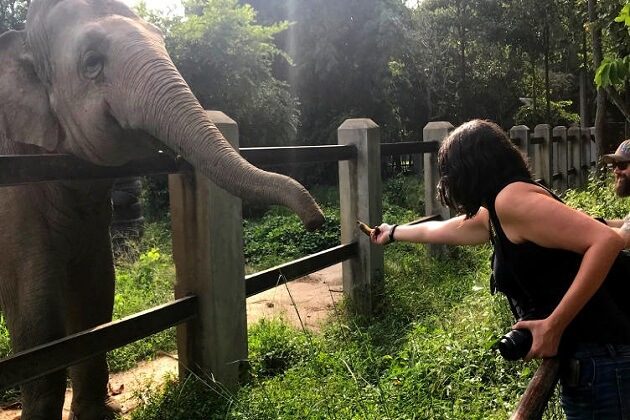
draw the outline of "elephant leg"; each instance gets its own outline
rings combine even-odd
[[[100,240],[94,242],[89,257],[70,267],[67,297],[68,301],[66,309],[66,323],[69,333],[81,331],[111,321],[114,297],[114,272],[109,235],[108,233],[101,235]],[[69,369],[73,388],[72,411],[76,420],[100,420],[113,418],[120,408],[114,401],[109,399],[107,390],[108,376],[108,369],[105,354],[94,357]]]
[[[0,292],[2,304],[14,351],[19,352],[63,337],[65,333],[62,308],[63,300],[58,286],[59,277],[51,273],[52,262],[37,264],[37,257],[31,255],[28,267],[20,267],[19,272],[8,273],[4,270],[0,270],[2,288]],[[65,369],[21,385],[23,412],[21,420],[50,420],[61,419],[66,385],[66,371]],[[45,267],[40,271],[37,266]],[[41,273],[47,271],[46,275]]]

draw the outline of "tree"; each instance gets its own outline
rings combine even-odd
[[[257,24],[255,10],[250,5],[239,5],[237,0],[190,0],[183,3],[187,12],[186,18],[148,12],[143,5],[139,11],[146,18],[158,25],[165,33],[167,48],[179,70],[205,109],[221,110],[238,122],[242,146],[285,145],[294,143],[298,120],[297,102],[290,92],[287,84],[273,77],[272,64],[275,58],[289,59],[273,42],[274,36],[287,29],[287,22],[282,22],[271,25]]]
[[[626,53],[628,49],[626,45],[625,51],[614,52],[612,57],[607,57],[602,60],[597,70],[595,77],[595,82],[598,88],[605,89],[609,97],[622,113],[628,122],[630,122],[630,109],[628,103],[622,99],[619,93],[628,90],[628,83],[630,80],[630,54]],[[630,3],[627,3],[621,10],[621,11],[614,21],[623,25],[627,28],[627,33],[630,34]],[[623,56],[624,53],[628,55]]]
[[[26,18],[26,13],[31,0],[0,0],[0,34],[11,29],[22,29]]]

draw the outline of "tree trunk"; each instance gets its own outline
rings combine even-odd
[[[604,134],[606,122],[605,120],[606,110],[606,91],[602,88],[597,88],[595,126],[595,136],[598,158],[603,154],[610,152],[614,147]],[[588,10],[589,24],[592,36],[593,64],[595,69],[598,68],[602,60],[602,38],[601,27],[598,20],[597,13],[597,0],[588,0]]]
[[[465,13],[464,8],[463,1],[457,1],[457,12],[459,25],[458,29],[460,41],[460,86],[459,84],[460,120],[463,121],[466,119],[467,88],[466,79],[466,57],[465,53],[466,41]]]
[[[551,117],[551,108],[549,71],[550,37],[549,23],[545,20],[544,33],[544,61],[545,83],[545,94],[546,108],[545,123],[550,124],[554,124],[550,121]]]
[[[590,119],[588,103],[587,86],[588,65],[587,60],[587,38],[586,31],[583,27],[582,32],[582,42],[583,60],[582,67],[580,71],[580,121],[582,127],[588,127],[590,123]]]
[[[533,113],[536,114],[538,106],[537,105],[537,93],[536,72],[536,66],[535,59],[532,55],[531,59],[532,81],[532,99]]]

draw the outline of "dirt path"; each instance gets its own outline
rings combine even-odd
[[[252,324],[264,318],[282,317],[298,328],[304,327],[311,330],[318,330],[321,323],[331,312],[336,304],[342,297],[341,263],[302,278],[251,297],[247,301],[248,324]],[[115,400],[123,406],[123,412],[127,413],[137,406],[138,400],[135,395],[138,391],[143,390],[152,385],[157,386],[167,373],[177,373],[177,362],[175,358],[165,356],[152,361],[140,363],[137,367],[129,371],[112,374],[110,378],[110,392]],[[0,420],[16,420],[20,418],[20,410],[18,404],[0,409]],[[64,409],[64,420],[68,417],[72,390],[67,388]]]

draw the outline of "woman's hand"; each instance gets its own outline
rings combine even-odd
[[[511,328],[516,329],[526,329],[531,332],[533,340],[530,350],[524,358],[525,362],[535,358],[547,358],[556,356],[563,330],[555,325],[550,318],[539,320],[527,320],[518,322]]]
[[[391,230],[396,226],[395,235],[395,241],[405,242],[431,244],[462,245],[474,245],[488,242],[489,238],[489,217],[486,209],[480,208],[478,214],[468,220],[463,216],[459,216],[443,221],[427,221],[422,223],[412,224],[391,225],[384,223],[374,229],[370,236],[372,242],[376,244],[383,245],[390,243]]]
[[[376,244],[383,245],[390,243],[390,232],[394,225],[390,225],[384,223],[379,226],[374,228],[374,229],[370,235],[371,242]]]

